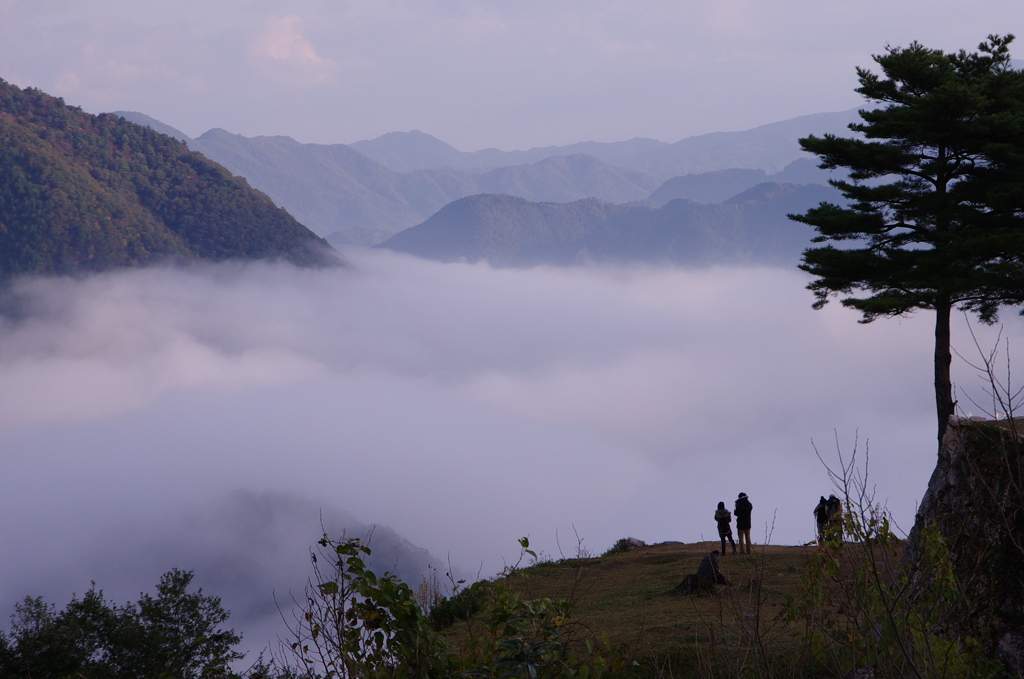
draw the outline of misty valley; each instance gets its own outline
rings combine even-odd
[[[28,592],[60,604],[95,581],[112,602],[132,601],[170,567],[195,569],[197,586],[221,598],[254,654],[283,632],[275,600],[302,589],[308,570],[308,549],[325,529],[361,538],[373,528],[374,569],[395,571],[415,586],[429,566],[471,579],[496,573],[518,552],[515,538],[529,534],[534,549],[554,559],[575,554],[575,531],[595,553],[628,534],[649,542],[714,540],[709,508],[744,489],[763,509],[754,541],[801,545],[815,536],[810,510],[827,483],[807,435],[827,450],[837,431],[847,449],[857,434],[870,440],[875,478],[928,481],[931,410],[914,385],[927,378],[927,363],[915,359],[929,329],[918,322],[857,327],[838,308],[816,313],[807,304],[799,271],[774,267],[493,269],[485,264],[444,264],[383,251],[347,252],[348,268],[316,270],[264,262],[118,271],[81,278],[23,279],[6,292],[4,328],[0,340],[0,444],[8,454],[2,496],[11,515],[23,517],[7,531],[9,543],[33,550],[30,564],[9,548],[3,555],[6,610]],[[909,522],[919,491],[888,497],[894,515]]]

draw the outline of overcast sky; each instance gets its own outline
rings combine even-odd
[[[643,136],[671,142],[698,133],[741,129],[806,114],[857,107],[854,66],[870,64],[870,54],[915,40],[944,49],[974,48],[988,33],[1024,33],[1024,5],[1018,0],[777,0],[301,0],[0,0],[0,78],[59,95],[90,112],[137,109],[195,136],[214,126],[247,135],[289,135],[301,141],[348,143],[396,130],[421,129],[467,151],[490,146],[509,149],[588,140],[611,141]]]

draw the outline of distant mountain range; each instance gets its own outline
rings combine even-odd
[[[22,89],[0,80],[0,277],[21,274],[60,274],[146,264],[170,258],[182,260],[283,257],[300,264],[325,264],[339,261],[328,254],[330,247],[266,197],[213,161],[190,151],[181,142],[112,114],[90,115],[36,89]]]
[[[765,182],[802,185],[809,184],[826,185],[832,173],[818,168],[818,161],[808,158],[800,158],[793,161],[780,172],[769,174],[760,169],[730,169],[680,176],[669,179],[660,186],[648,197],[647,201],[661,207],[673,199],[685,199],[703,203],[717,203],[730,198],[752,187]]]
[[[205,259],[284,257],[299,263],[327,263],[327,244],[294,218],[339,244],[376,244],[445,261],[487,259],[498,266],[595,261],[659,261],[686,263],[794,260],[806,244],[808,235],[784,217],[839,195],[825,184],[829,177],[798,149],[797,139],[810,133],[844,132],[855,111],[807,116],[739,132],[696,136],[671,144],[641,138],[615,143],[581,142],[573,145],[506,152],[490,149],[466,154],[422,132],[395,133],[350,145],[303,144],[285,136],[249,138],[215,128],[195,139],[140,112],[90,115],[33,89],[22,90],[0,80],[0,261],[0,273],[60,273],[148,263],[166,258]]]
[[[786,213],[801,212],[821,202],[840,200],[840,193],[831,187],[762,182],[719,204],[708,205],[677,198],[659,207],[648,205],[617,205],[593,199],[564,203],[538,203],[505,195],[477,195],[454,201],[420,225],[401,232],[377,246],[444,262],[486,260],[496,266],[568,265],[591,261],[621,263],[642,262],[691,265],[724,264],[765,264],[794,266],[813,235],[811,227],[788,220]]]
[[[504,193],[536,200],[565,202],[598,195],[611,202],[626,202],[645,199],[657,185],[644,176],[614,168],[588,156],[562,156],[545,159],[533,165],[505,167],[481,173],[452,170],[423,170],[407,173],[394,172],[345,145],[300,144],[287,137],[244,137],[213,129],[192,142],[189,146],[251,180],[253,185],[269,194],[312,229],[324,235],[348,228],[368,228],[392,233],[419,223],[453,200],[480,193]]]
[[[758,169],[777,173],[794,160],[806,156],[800,151],[797,140],[810,134],[849,134],[847,124],[860,120],[855,110],[808,115],[739,132],[721,132],[692,136],[672,144],[645,138],[609,143],[588,141],[562,146],[541,147],[523,151],[505,151],[486,149],[474,152],[462,152],[431,136],[419,131],[389,133],[372,140],[357,142],[349,146],[396,172],[436,169],[477,170],[504,166],[533,164],[550,157],[582,154],[591,156],[609,165],[649,175],[657,185],[674,176],[734,168]]]
[[[117,114],[181,139],[194,149],[240,174],[315,231],[337,244],[370,245],[423,221],[454,200],[477,194],[505,194],[536,202],[572,202],[589,197],[612,203],[629,203],[651,199],[657,206],[678,197],[713,204],[761,182],[825,183],[827,177],[799,149],[796,139],[811,133],[842,132],[855,117],[854,111],[806,116],[741,132],[701,135],[670,144],[643,138],[614,143],[586,142],[565,146],[506,152],[492,149],[466,154],[422,132],[390,133],[373,140],[347,145],[302,144],[288,137],[243,137],[216,128],[194,139],[141,113],[121,112]]]
[[[346,145],[302,144],[288,137],[246,137],[215,128],[194,139],[141,113],[117,112],[127,119],[150,126],[185,141],[192,150],[198,151],[244,177],[316,232],[325,235],[354,228],[383,237],[423,221],[452,200],[480,193],[506,193],[540,201],[567,202],[594,195],[612,202],[643,200],[658,184],[644,174],[614,168],[591,157],[580,155],[547,157],[532,165],[499,167],[483,173],[454,170],[425,170],[403,173],[391,170]]]

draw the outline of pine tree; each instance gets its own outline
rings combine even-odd
[[[862,312],[862,323],[924,309],[935,310],[935,394],[940,444],[954,407],[951,382],[950,315],[953,308],[974,313],[985,323],[996,321],[1000,307],[1024,304],[1024,72],[1011,68],[1009,46],[1014,36],[991,36],[974,52],[946,53],[914,43],[873,57],[883,75],[858,68],[860,86],[856,91],[881,107],[859,112],[863,122],[849,125],[860,137],[812,136],[799,140],[803,149],[819,155],[822,169],[846,168],[849,178],[831,181],[849,202],[842,206],[827,203],[791,218],[817,228],[816,242],[826,244],[805,250],[800,268],[816,276],[808,287],[816,296],[815,308],[820,308],[833,296],[840,296],[842,304]]]

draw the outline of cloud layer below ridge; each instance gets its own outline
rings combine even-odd
[[[85,279],[24,279],[3,296],[0,332],[0,443],[6,466],[0,481],[0,515],[8,544],[1,559],[6,604],[26,594],[83,591],[91,578],[120,598],[131,597],[171,566],[229,572],[232,555],[250,564],[249,577],[198,573],[207,587],[251,578],[254,585],[285,587],[285,576],[250,574],[302,568],[305,546],[319,534],[314,507],[334,507],[359,521],[384,525],[465,571],[489,574],[516,551],[515,538],[527,534],[547,554],[575,554],[574,528],[594,553],[626,534],[651,541],[711,539],[714,504],[746,491],[755,505],[755,539],[798,544],[813,538],[811,508],[830,487],[810,441],[827,457],[870,439],[872,477],[903,528],[908,528],[934,461],[930,316],[863,325],[836,304],[813,312],[803,273],[772,268],[721,269],[599,268],[495,270],[483,265],[441,265],[385,252],[353,253],[351,270],[313,271],[263,264],[116,272]],[[978,399],[981,382],[958,360],[954,377]],[[308,533],[268,529],[277,515],[309,524]],[[975,351],[962,321],[955,342],[965,356]]]

